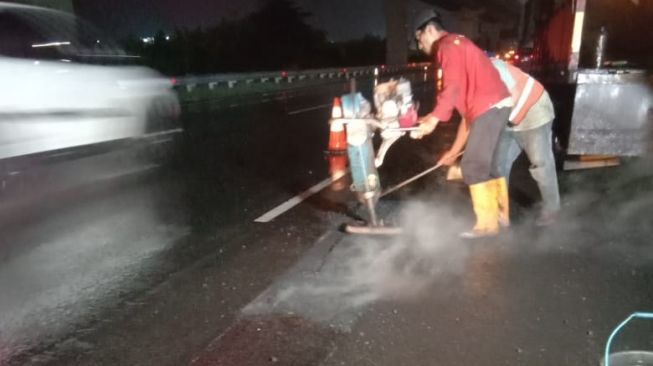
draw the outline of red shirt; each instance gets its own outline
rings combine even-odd
[[[448,121],[451,117],[454,107],[470,125],[475,119],[505,98],[510,97],[510,93],[502,81],[499,74],[483,51],[465,37],[457,34],[447,34],[432,45],[436,48],[436,62],[442,70],[442,90],[436,94],[436,106],[432,113],[439,121]]]

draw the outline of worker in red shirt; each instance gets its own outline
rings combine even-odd
[[[467,146],[461,164],[461,169],[464,181],[469,187],[476,219],[476,223],[472,230],[460,234],[463,238],[474,238],[496,235],[499,231],[499,204],[508,205],[508,194],[506,182],[497,168],[495,153],[502,133],[505,129],[511,111],[512,101],[509,92],[502,81],[499,74],[483,51],[464,36],[447,32],[444,28],[439,14],[433,10],[427,10],[418,15],[414,28],[416,40],[420,51],[435,57],[435,62],[442,74],[442,86],[436,96],[436,106],[432,112],[419,119],[419,130],[411,133],[411,137],[420,138],[433,132],[440,121],[449,121],[455,107],[469,127]]]

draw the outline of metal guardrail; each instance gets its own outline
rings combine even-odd
[[[207,86],[209,90],[220,88],[233,88],[239,85],[262,84],[290,84],[310,80],[347,79],[351,77],[372,76],[380,76],[391,74],[395,74],[404,71],[428,70],[431,65],[430,63],[413,63],[404,65],[380,65],[357,67],[331,68],[325,69],[314,69],[295,71],[282,71],[247,73],[215,74],[209,75],[180,77],[174,79],[175,88],[187,92],[191,92],[196,88],[200,86]]]

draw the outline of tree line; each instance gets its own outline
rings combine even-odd
[[[142,39],[134,37],[124,40],[123,44],[129,53],[141,56],[144,64],[168,75],[178,75],[298,69],[383,64],[385,57],[385,40],[379,37],[367,36],[361,39],[344,42],[329,42],[322,31],[316,29],[305,21],[311,14],[300,9],[290,0],[268,1],[261,9],[242,19],[224,21],[212,27],[193,29],[176,29],[170,36],[158,31],[152,42],[144,43]]]

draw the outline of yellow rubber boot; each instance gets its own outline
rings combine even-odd
[[[496,200],[498,204],[498,222],[501,227],[510,227],[510,220],[509,199],[508,188],[506,180],[502,177],[503,178],[494,179]]]
[[[469,186],[473,207],[476,217],[476,223],[471,231],[460,233],[461,238],[477,238],[497,235],[499,231],[498,218],[498,204],[496,196],[496,186],[495,181],[492,180],[475,184]]]

